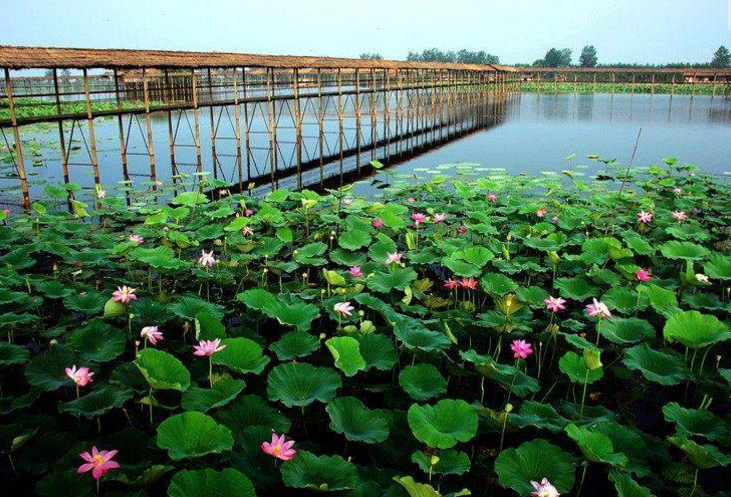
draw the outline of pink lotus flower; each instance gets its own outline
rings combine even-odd
[[[402,254],[397,252],[393,252],[395,253],[387,253],[387,258],[385,262],[386,265],[393,264],[391,263],[401,264]]]
[[[412,203],[416,201],[417,200],[413,197],[409,197],[408,199],[407,197],[407,201],[410,203]]]
[[[104,199],[106,196],[106,191],[102,189],[99,189],[97,192],[97,198],[100,199]]]
[[[220,189],[218,192],[219,196],[227,196],[231,193],[228,190],[224,189]]]
[[[282,460],[287,461],[292,459],[296,455],[297,451],[291,448],[296,441],[292,440],[285,442],[285,436],[284,434],[278,437],[276,433],[273,433],[271,443],[265,442],[261,444],[261,448],[265,453]]]
[[[76,385],[80,387],[85,387],[89,383],[93,382],[92,375],[93,377],[94,373],[90,371],[88,367],[81,367],[77,369],[76,365],[74,365],[70,368],[65,368],[65,372],[68,377],[73,380]]]
[[[253,231],[250,227],[246,226],[248,227],[244,227],[241,232],[242,236],[244,236],[253,235]]]
[[[438,213],[434,215],[433,220],[434,223],[438,223],[446,221],[447,217],[447,214],[445,213]]]
[[[673,190],[676,195],[680,195],[682,193],[682,189],[678,187],[675,187],[677,188],[673,188],[675,189]]]
[[[640,282],[648,282],[652,279],[648,270],[643,269],[639,269],[635,271],[635,279]]]
[[[215,353],[220,351],[227,347],[224,345],[220,345],[221,338],[217,338],[209,341],[201,340],[198,345],[193,346],[195,356],[211,356]]]
[[[586,311],[590,317],[609,318],[612,316],[607,306],[603,303],[594,298],[593,303],[586,306]]]
[[[469,277],[471,278],[462,278],[459,282],[460,287],[465,288],[463,289],[476,290],[477,288],[478,282],[475,278]]]
[[[156,345],[157,341],[163,339],[163,333],[158,331],[158,326],[147,326],[143,327],[140,334],[143,339],[150,342],[151,344]]]
[[[536,211],[536,216],[540,218],[543,218],[546,214],[548,212],[545,208],[541,208]]]
[[[554,225],[555,224],[558,222],[558,216],[553,216],[551,221]]]
[[[354,308],[355,307],[351,306],[349,301],[338,303],[333,306],[334,312],[338,314],[340,317],[347,318],[352,316]]]
[[[245,217],[251,217],[254,213],[255,212],[251,209],[246,209],[244,212]]]
[[[487,200],[491,203],[495,203],[498,201],[498,197],[496,194],[492,193],[490,193],[489,195],[488,193]]]
[[[560,297],[553,297],[549,296],[548,298],[544,300],[547,309],[555,313],[563,310],[566,308],[564,304],[568,301]]]
[[[459,234],[463,234],[467,233],[468,229],[467,226],[463,225],[462,225],[458,228],[458,232]]]
[[[541,482],[531,481],[531,485],[534,487],[535,491],[531,493],[531,497],[560,497],[560,495],[555,487],[549,482],[547,478],[543,478]]]
[[[92,476],[97,480],[108,473],[110,470],[119,468],[121,466],[117,462],[112,460],[118,452],[117,450],[105,451],[107,450],[98,451],[96,447],[94,446],[91,451],[91,455],[89,452],[84,452],[80,453],[80,457],[87,462],[78,467],[77,473],[81,474],[92,470]]]
[[[680,223],[688,219],[688,215],[683,211],[675,211],[671,213],[673,218],[674,219]]]
[[[351,206],[353,203],[353,199],[351,198],[344,198],[342,202],[343,202],[343,204],[347,206]]]
[[[428,218],[425,214],[421,213],[412,213],[411,218],[417,226],[422,223],[426,221]]]
[[[383,225],[383,221],[379,219],[374,219],[372,223],[373,227],[377,228],[377,229],[382,227]]]
[[[460,282],[456,279],[448,279],[444,281],[443,286],[445,288],[452,290],[457,288]]]
[[[139,244],[141,244],[144,242],[144,238],[136,234],[130,234],[128,238],[129,241]]]
[[[352,276],[357,277],[363,276],[363,274],[360,266],[354,266],[349,269],[349,272]]]
[[[694,275],[696,276],[695,277],[698,282],[705,284],[710,284],[709,277],[703,274],[699,273]]]
[[[202,266],[209,266],[207,267],[213,266],[216,262],[216,260],[213,256],[213,251],[207,252],[204,250],[202,250],[202,254],[200,258],[198,259],[198,263]]]
[[[127,287],[125,284],[124,286],[120,287],[112,294],[113,301],[125,304],[129,304],[133,300],[137,300],[137,296],[133,293],[137,290],[136,289]]]
[[[525,359],[530,355],[533,354],[532,345],[524,340],[514,340],[511,344],[511,349],[514,353],[513,357],[516,359],[520,358]]]
[[[637,215],[637,219],[639,223],[646,224],[652,222],[653,216],[651,213],[645,211],[640,211]]]

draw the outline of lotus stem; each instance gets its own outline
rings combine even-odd
[[[584,411],[586,394],[587,390],[589,372],[590,372],[588,366],[586,366],[586,370],[583,387],[581,403],[580,414],[580,420],[582,420]]]

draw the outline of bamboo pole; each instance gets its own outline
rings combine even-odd
[[[95,185],[100,185],[99,167],[96,144],[95,131],[90,97],[88,79],[88,73],[87,69],[83,69],[83,83],[87,117],[87,121],[89,133],[90,151],[92,163]]]
[[[58,130],[63,171],[64,179],[64,184],[69,184],[70,180],[68,164],[68,159],[65,140],[65,136],[63,126],[63,121],[59,119],[58,124]],[[55,98],[57,113],[60,117],[62,110],[60,98],[60,92],[58,76],[58,70],[54,68],[53,71],[53,78]],[[116,69],[115,71],[115,84],[116,82]],[[124,160],[123,162],[123,168],[124,166]],[[121,116],[119,116],[120,120]]]
[[[302,189],[302,175],[301,171],[302,155],[302,119],[300,98],[299,89],[299,69],[295,68],[293,71],[293,89],[295,112],[295,128],[296,136],[295,140],[296,154],[296,164],[298,188]]]
[[[239,181],[239,191],[243,192],[243,165],[241,141],[240,116],[240,108],[238,84],[237,80],[238,80],[237,74],[238,70],[234,67],[232,75],[232,80],[234,96],[234,110],[235,128],[234,128],[236,148],[236,163]]]
[[[150,166],[150,175],[154,192],[158,190],[156,171],[156,164],[154,151],[153,136],[150,108],[150,103],[148,89],[148,80],[146,70],[143,68],[143,95],[145,110],[145,114],[147,133],[147,141],[148,155]]]
[[[22,149],[22,145],[20,135],[14,104],[9,69],[4,69],[6,88],[6,96],[7,98],[11,124],[13,129],[14,141],[14,146],[18,171],[18,175],[21,182],[21,187],[23,199],[22,202],[24,208],[30,208],[30,199]]]

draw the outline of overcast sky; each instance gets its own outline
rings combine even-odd
[[[3,5],[0,44],[16,45],[221,51],[292,55],[318,55],[356,57],[363,52],[378,52],[386,58],[404,58],[410,50],[418,51],[427,48],[483,50],[498,55],[503,63],[531,62],[543,56],[549,47],[572,48],[575,62],[583,45],[592,44],[597,47],[600,63],[619,62],[664,63],[682,61],[707,62],[721,43],[731,48],[731,31],[729,27],[729,0],[354,0],[196,0],[0,0]]]

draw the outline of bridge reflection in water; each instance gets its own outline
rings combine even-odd
[[[326,182],[339,184],[369,172],[371,160],[393,164],[481,129],[497,125],[519,91],[519,74],[504,66],[402,62],[304,57],[275,57],[234,54],[0,47],[0,67],[5,67],[5,94],[0,97],[0,110],[9,109],[7,115],[0,113],[0,136],[13,152],[9,180],[20,186],[21,202],[27,206],[35,183],[28,179],[24,141],[35,133],[34,123],[56,123],[57,145],[33,150],[38,176],[51,182],[57,174],[60,181],[79,183],[88,188],[131,182],[156,192],[160,182],[171,182],[182,189],[182,177],[208,172],[209,176],[232,184],[239,189],[324,187]],[[47,78],[23,77],[22,68],[51,68]],[[76,68],[77,73],[60,76],[61,68]]]

